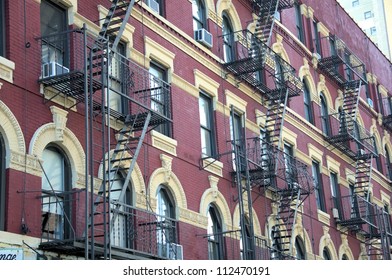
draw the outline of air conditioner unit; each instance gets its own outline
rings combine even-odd
[[[60,64],[56,62],[50,62],[42,65],[42,70],[41,68],[42,74],[42,78],[45,78],[63,74],[68,73],[69,73],[69,69]]]
[[[333,219],[334,218],[336,220],[340,220],[339,211],[337,208],[332,208]]]
[[[373,100],[371,98],[367,98],[367,102],[369,106],[373,108]]]
[[[196,41],[202,44],[207,47],[211,48],[212,46],[212,34],[208,32],[208,31],[203,28],[201,29],[197,29],[199,30],[194,31],[194,37]]]
[[[167,243],[167,245],[168,259],[175,260],[183,260],[183,246],[179,244],[173,243]]]
[[[359,149],[358,154],[359,152],[359,155],[363,156],[363,155],[367,154],[366,153],[364,149]]]
[[[147,0],[146,3],[150,8],[159,14],[160,10],[159,3],[157,1],[153,0]]]

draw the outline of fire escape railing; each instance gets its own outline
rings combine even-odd
[[[233,48],[231,56],[231,61],[223,62],[223,67],[237,78],[240,82],[245,81],[252,86],[258,91],[265,94],[269,98],[275,99],[281,88],[288,89],[288,93],[289,97],[298,96],[302,90],[302,84],[300,80],[296,75],[294,68],[269,47],[248,30],[242,30],[221,36],[223,41],[229,41],[233,42]]]
[[[320,38],[321,52],[321,56],[318,62],[318,66],[323,71],[343,89],[349,82],[361,80],[363,84],[366,83],[366,72],[365,65],[348,47],[344,42],[344,41],[334,35]]]

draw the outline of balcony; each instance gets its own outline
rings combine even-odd
[[[250,179],[252,186],[257,187],[263,187],[271,190],[275,192],[279,192],[283,194],[286,192],[290,192],[294,189],[297,190],[301,190],[301,194],[309,194],[312,187],[311,185],[313,182],[307,171],[307,165],[297,159],[258,137],[247,139],[245,151],[248,164]]]
[[[294,68],[248,30],[243,30],[237,32],[223,35],[222,39],[225,61],[222,65],[226,70],[234,75],[240,82],[244,81],[253,87],[258,91],[266,95],[268,99],[274,99],[280,94],[281,90],[288,90],[288,96],[292,97],[300,95],[303,86],[302,83],[296,75]]]
[[[156,214],[156,213],[112,200],[110,204],[110,217],[112,217],[115,210],[119,214],[112,225],[112,229],[110,233],[111,253],[113,259],[182,259],[182,246],[177,244],[178,238],[178,223],[176,220]],[[86,193],[85,190],[74,190],[70,192],[56,192],[46,191],[40,198],[42,201],[42,230],[41,243],[38,249],[54,252],[74,255],[83,257],[85,252],[86,245],[85,230],[85,223],[86,211],[84,202]],[[103,226],[95,228],[94,240],[95,260],[103,257],[104,247]],[[89,239],[88,245],[91,249],[92,244]],[[120,204],[120,208],[115,206]]]
[[[354,160],[370,158],[370,156],[378,156],[374,139],[367,130],[349,116],[343,113],[335,113],[329,115],[324,127],[324,138],[331,144]]]
[[[343,41],[336,36],[328,36],[320,39],[321,52],[318,64],[320,69],[324,71],[324,73],[337,83],[341,88],[350,87],[350,82],[355,81],[360,81],[364,84],[366,84],[366,71],[364,63],[351,51]]]
[[[169,83],[153,75],[149,71],[119,53],[110,53],[106,47],[99,47],[96,41],[97,36],[83,30],[73,30],[40,38],[42,58],[41,67],[42,72],[38,82],[44,86],[55,90],[56,95],[62,94],[75,100],[76,104],[85,101],[85,93],[87,89],[88,97],[92,99],[93,110],[97,112],[108,113],[114,118],[121,121],[136,122],[135,126],[143,126],[145,120],[141,117],[151,111],[150,126],[157,126],[161,124],[171,122],[171,87]]]

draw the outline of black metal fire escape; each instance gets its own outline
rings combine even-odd
[[[71,52],[68,56],[69,60],[60,70],[40,78],[39,82],[45,87],[56,91],[55,97],[61,94],[72,101],[69,109],[81,102],[85,103],[87,134],[88,141],[86,154],[88,161],[89,169],[86,173],[86,190],[91,186],[90,191],[85,193],[91,196],[89,214],[84,231],[78,228],[71,241],[68,240],[42,243],[40,248],[78,254],[85,252],[87,258],[130,258],[132,254],[138,258],[168,258],[169,252],[164,254],[158,253],[159,248],[153,248],[152,243],[165,238],[151,235],[148,247],[143,245],[147,239],[143,234],[147,230],[165,233],[170,230],[159,229],[162,225],[162,218],[153,213],[131,207],[123,203],[132,174],[145,137],[148,131],[154,128],[171,122],[170,93],[170,85],[154,76],[147,70],[117,53],[117,47],[136,1],[117,0],[110,1],[111,5],[101,27],[101,31],[96,35],[86,29],[68,31],[41,39],[43,52],[48,50],[52,51],[55,63],[59,66],[58,49]],[[126,234],[128,243],[143,238],[138,246],[138,251],[133,245],[128,248],[113,247],[111,238],[116,222],[121,215],[132,216],[132,220],[136,223]],[[98,191],[94,191],[94,182],[90,176],[94,171],[97,162],[102,164],[102,183]],[[117,94],[123,102],[122,109],[112,107],[110,103],[110,94]],[[111,123],[120,123],[124,126],[115,132],[117,140],[113,140],[113,133]],[[94,154],[101,150],[103,156],[96,160]],[[113,75],[119,81],[117,85],[112,85]],[[131,236],[132,232],[136,235],[140,231],[139,236]],[[141,219],[136,214],[147,217]]]
[[[339,212],[337,219],[337,223],[347,227],[354,231],[359,232],[364,236],[369,256],[377,254],[382,257],[390,259],[389,247],[386,241],[390,239],[384,237],[391,231],[385,228],[385,216],[378,206],[370,202],[369,191],[369,187],[372,177],[372,162],[373,158],[378,156],[375,144],[374,137],[363,127],[357,122],[358,108],[362,86],[367,84],[365,66],[361,60],[350,50],[342,40],[335,36],[330,36],[322,39],[324,46],[330,46],[329,50],[325,48],[321,57],[318,62],[319,68],[341,88],[343,92],[343,103],[338,113],[330,114],[327,121],[325,135],[325,140],[352,159],[355,163],[355,181],[350,195],[342,198],[342,208]]]
[[[293,6],[294,1],[263,0],[252,0],[254,11],[257,16],[255,34],[247,30],[222,35],[224,42],[235,42],[235,49],[232,55],[233,59],[222,64],[224,69],[235,77],[239,83],[244,82],[251,86],[256,92],[260,93],[262,99],[267,101],[266,119],[264,127],[268,134],[268,149],[260,149],[260,138],[245,139],[245,137],[238,139],[234,136],[233,144],[234,150],[235,170],[234,174],[236,187],[239,191],[238,196],[241,217],[245,216],[245,210],[242,205],[243,194],[247,194],[248,213],[251,213],[252,191],[255,187],[273,190],[275,201],[279,205],[276,217],[276,224],[272,238],[274,244],[279,242],[280,250],[275,245],[272,257],[286,258],[291,252],[291,232],[296,216],[297,211],[304,198],[309,192],[308,187],[302,186],[293,176],[289,176],[281,170],[286,170],[284,166],[290,166],[290,170],[297,170],[297,166],[292,166],[294,159],[287,161],[288,156],[282,152],[282,132],[288,99],[300,95],[302,89],[302,83],[296,76],[294,68],[269,47],[272,35],[275,14],[279,11]],[[243,248],[247,248],[247,244],[243,244]],[[247,253],[252,256],[252,250]],[[245,236],[245,231],[241,234]]]

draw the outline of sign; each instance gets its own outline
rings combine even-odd
[[[0,249],[0,261],[5,260],[23,260],[23,249]]]

